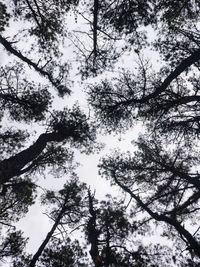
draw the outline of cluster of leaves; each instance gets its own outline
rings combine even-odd
[[[23,251],[27,240],[26,239],[22,237],[22,232],[20,231],[13,231],[15,232],[9,231],[7,234],[6,238],[2,240],[1,244],[0,255],[0,260],[2,260],[6,257],[12,256],[15,260],[16,259],[20,256]]]
[[[37,90],[35,83],[27,80],[27,78],[23,77],[24,75],[23,65],[17,63],[13,66],[1,67],[0,72],[0,99],[1,103],[2,111],[8,111],[11,119],[18,121],[23,121],[27,122],[34,121],[39,121],[44,120],[47,112],[51,105],[51,97],[50,93],[47,88],[43,87],[39,84]]]
[[[44,251],[41,258],[38,266],[45,267],[45,266],[54,267],[84,267],[88,266],[87,263],[86,258],[78,241],[76,240],[72,242],[68,237],[63,244],[60,239],[57,240],[55,239],[50,242],[48,246]]]
[[[0,32],[4,31],[6,26],[8,26],[8,22],[10,18],[10,14],[8,13],[7,12],[7,8],[5,4],[1,2],[0,3]]]
[[[95,125],[91,123],[89,125],[87,117],[81,110],[80,108],[77,104],[73,106],[71,110],[65,107],[63,111],[55,111],[52,116],[48,122],[49,126],[48,130],[53,132],[58,133],[62,136],[69,136],[68,142],[74,147],[79,148],[85,148],[85,152],[86,151],[90,152],[94,145],[94,142],[96,138],[96,127]]]
[[[12,155],[17,152],[24,147],[25,143],[27,140],[29,136],[28,132],[18,129],[14,129],[11,127],[12,128],[4,129],[4,130],[0,132],[0,151],[2,159],[8,156],[8,155]]]
[[[27,213],[28,211],[29,206],[33,204],[35,200],[36,196],[36,188],[35,184],[31,181],[27,179],[20,179],[14,180],[10,181],[11,182],[4,185],[1,185],[1,192],[0,194],[1,198],[1,202],[0,207],[1,205],[0,217],[1,223],[9,226],[10,223],[12,227],[13,223],[20,219],[23,215]]]
[[[66,15],[68,12],[70,10],[78,4],[79,0],[69,0],[71,1],[61,0],[57,1],[53,0],[44,2],[36,0],[25,0],[21,1],[13,1],[13,7],[17,21],[19,18],[20,20],[27,21],[31,22],[31,27],[28,28],[28,36],[34,36],[37,38],[38,44],[41,50],[45,50],[50,53],[54,53],[55,56],[58,52],[57,47],[59,45],[60,39],[66,36],[66,28],[65,30],[66,22]]]
[[[84,10],[79,12],[89,25],[91,29],[88,30],[86,39],[81,41],[79,36],[75,38],[79,52],[79,61],[81,53],[82,57],[80,72],[83,78],[87,78],[90,76],[96,76],[106,70],[112,69],[122,55],[126,52],[133,49],[136,53],[148,45],[147,34],[142,28],[142,26],[146,26],[154,22],[155,18],[151,1],[125,1],[121,0],[116,2],[104,1],[95,0],[83,5]],[[90,10],[89,14],[85,10]],[[86,12],[87,16],[84,16]]]
[[[116,2],[110,3],[111,2],[104,0],[106,1],[101,1],[100,8],[102,16],[103,22],[115,28],[115,30],[122,34],[122,33],[127,34],[133,34],[133,29],[137,29],[138,27],[142,25],[146,26],[151,23],[153,23],[156,18],[154,15],[153,11],[152,2],[154,1],[139,1],[135,0],[131,1],[127,1],[121,0]]]

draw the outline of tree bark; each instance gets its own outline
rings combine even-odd
[[[41,134],[34,144],[30,146],[26,149],[11,157],[0,162],[0,184],[3,184],[7,182],[12,178],[18,175],[20,175],[20,173],[27,164],[30,163],[40,155],[47,145],[47,143],[52,142],[60,142],[71,136],[70,130],[69,132],[64,135],[62,135],[56,132]]]
[[[93,204],[93,200],[89,190],[88,189],[89,207],[89,212],[91,216],[89,219],[87,227],[88,233],[88,240],[91,245],[90,254],[93,261],[95,265],[95,267],[103,267],[102,260],[99,254],[98,243],[98,232],[96,228],[96,212],[94,209]]]
[[[65,206],[63,206],[63,207],[58,215],[58,216],[55,221],[54,224],[51,229],[48,233],[45,239],[42,243],[38,250],[33,257],[29,265],[29,267],[35,267],[35,265],[45,248],[53,234],[60,222],[60,221],[62,218],[66,210]]]
[[[109,226],[108,219],[106,216],[106,251],[105,255],[106,253],[105,258],[105,267],[109,267],[110,265],[110,237],[111,239],[110,235]]]

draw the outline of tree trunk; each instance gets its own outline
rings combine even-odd
[[[61,210],[59,214],[58,215],[57,219],[55,220],[54,224],[51,229],[48,233],[45,239],[42,243],[38,250],[33,257],[29,265],[29,267],[35,267],[35,265],[45,248],[53,234],[60,222],[60,221],[62,218],[66,210],[65,205]]]
[[[70,136],[70,133],[65,135],[61,135],[55,132],[50,133],[42,134],[41,134],[34,144],[29,147],[26,149],[11,157],[0,162],[0,184],[3,184],[7,182],[12,178],[18,175],[20,175],[20,171],[29,163],[30,163],[40,155],[45,148],[48,142],[60,142]]]

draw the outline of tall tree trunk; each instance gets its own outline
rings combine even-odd
[[[109,267],[110,265],[110,234],[109,227],[108,218],[106,218],[106,248],[105,263],[105,267]]]
[[[103,267],[102,260],[99,254],[98,243],[98,232],[96,228],[96,211],[94,210],[93,201],[90,191],[88,189],[89,207],[89,212],[91,216],[89,219],[87,227],[88,233],[88,240],[91,245],[90,254],[93,261],[95,265],[95,267]]]
[[[55,221],[54,224],[51,229],[48,233],[45,239],[42,243],[38,250],[33,257],[29,265],[29,267],[35,267],[35,265],[45,248],[51,238],[53,234],[60,222],[60,221],[62,218],[66,210],[66,209],[65,205],[64,205]]]
[[[29,163],[30,163],[40,155],[47,145],[48,142],[60,142],[70,136],[70,133],[66,133],[65,136],[55,132],[51,132],[53,133],[49,133],[41,134],[34,144],[29,147],[26,149],[11,157],[0,162],[0,184],[3,184],[7,182],[12,178],[18,175],[20,175],[20,173],[25,166]]]

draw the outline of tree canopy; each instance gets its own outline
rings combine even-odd
[[[0,262],[15,267],[42,267],[46,266],[65,267],[111,267],[200,266],[200,227],[199,222],[200,185],[199,162],[200,115],[199,111],[200,93],[199,73],[200,69],[200,3],[196,0],[175,1],[129,0],[112,1],[108,0],[46,0],[8,0],[0,2],[0,46],[2,57],[2,63],[0,67],[0,150],[1,154],[0,165]],[[118,197],[111,190],[109,194],[100,199],[95,196],[101,187],[94,190],[77,175],[77,155],[98,153],[103,147],[99,140],[106,135],[123,137],[127,132],[132,134],[141,126],[141,133],[123,150],[117,147],[113,152],[107,152],[99,161],[99,175],[110,182],[111,187],[118,188]],[[51,226],[36,252],[27,252],[26,246],[28,239],[17,225],[35,203],[45,207]],[[50,180],[49,176],[65,179],[62,189],[51,190],[41,186],[40,182],[44,177]],[[84,94],[84,106],[79,95],[80,91]],[[95,164],[91,159],[91,167]]]

